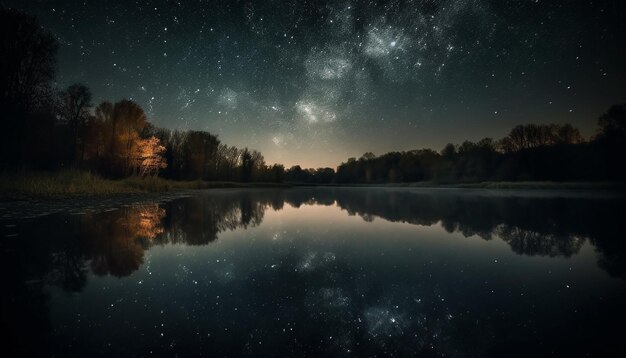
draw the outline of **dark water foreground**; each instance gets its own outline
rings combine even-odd
[[[214,190],[167,202],[145,201],[101,212],[72,210],[20,221],[3,214],[0,259],[2,267],[2,336],[4,352],[62,357],[117,356],[417,356],[592,356],[626,356],[626,240],[623,227],[626,222],[625,198],[609,194],[469,190],[306,188],[279,190]]]

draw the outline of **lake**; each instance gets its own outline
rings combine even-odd
[[[1,258],[3,278],[2,319],[5,351],[26,355],[85,356],[427,356],[497,357],[512,356],[626,356],[624,345],[626,313],[626,242],[623,226],[626,221],[625,197],[605,192],[382,188],[296,188],[290,189],[209,190],[167,201],[143,201],[87,211],[67,210],[29,219],[2,218]]]

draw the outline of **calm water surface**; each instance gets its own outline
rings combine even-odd
[[[34,219],[2,221],[1,258],[3,278],[2,319],[4,347],[13,354],[53,356],[320,356],[560,356],[625,356],[626,244],[623,228],[626,218],[625,199],[609,194],[549,192],[344,188],[276,190],[215,190],[165,203],[141,203],[103,212],[75,214],[59,213]]]

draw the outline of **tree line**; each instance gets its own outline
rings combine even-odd
[[[466,141],[459,145],[448,144],[440,151],[425,149],[388,153],[378,156],[369,152],[358,158],[350,158],[335,168],[304,169],[297,165],[286,170],[281,164],[267,165],[261,152],[222,144],[216,135],[202,131],[182,131],[157,128],[150,124],[142,108],[134,101],[103,102],[93,107],[91,90],[82,84],[74,84],[60,90],[53,87],[56,71],[56,55],[59,46],[53,35],[41,28],[35,18],[15,10],[0,8],[0,103],[3,129],[0,133],[0,171],[23,168],[54,170],[69,168],[93,171],[104,176],[118,178],[132,175],[151,176],[157,175],[176,180],[207,180],[292,182],[324,184],[335,183],[341,184],[394,183],[425,181],[448,183],[462,182],[540,180],[562,181],[603,180],[626,180],[626,169],[620,164],[622,147],[626,139],[626,104],[612,106],[598,121],[598,134],[586,141],[578,129],[568,124],[529,124],[516,126],[502,139],[485,138],[477,142]]]
[[[56,56],[59,46],[54,36],[41,28],[35,18],[15,10],[0,7],[0,105],[3,109],[2,122],[4,129],[0,135],[0,170],[23,169],[23,168],[53,170],[72,168],[92,171],[108,177],[118,178],[133,175],[159,175],[173,179],[195,180],[282,181],[283,165],[267,165],[261,153],[247,148],[242,149],[222,144],[215,135],[202,131],[172,131],[151,125],[143,109],[132,100],[122,100],[114,103],[105,101],[93,107],[91,91],[85,85],[77,83],[60,90],[53,87],[56,71]]]
[[[484,138],[476,142],[468,141],[456,145],[449,142],[441,151],[425,149],[386,153],[378,156],[368,151],[359,158],[352,157],[338,166],[336,171],[331,168],[304,169],[299,166],[293,166],[284,172],[285,181],[316,184],[367,184],[400,183],[427,181],[442,183],[463,183],[492,181],[626,181],[626,169],[621,165],[623,145],[626,141],[626,104],[611,106],[608,111],[599,117],[597,134],[589,140],[585,140],[578,129],[569,124],[528,124],[515,126],[505,137],[498,140]]]
[[[339,166],[334,178],[336,183],[384,183],[430,181],[446,183],[493,181],[584,181],[622,181],[626,179],[626,169],[621,165],[623,145],[626,141],[626,104],[613,106],[598,119],[599,128],[598,133],[588,141],[584,140],[578,129],[568,124],[529,124],[516,126],[502,139],[485,138],[476,142],[466,141],[459,145],[448,144],[439,152],[429,149],[424,149],[401,152],[392,152],[377,156],[369,152],[358,159],[352,157]]]

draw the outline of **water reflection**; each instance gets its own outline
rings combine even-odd
[[[626,246],[620,236],[622,219],[626,219],[624,201],[598,198],[544,198],[517,196],[459,195],[455,192],[436,193],[420,190],[321,189],[292,190],[226,191],[187,198],[166,204],[139,204],[105,212],[69,216],[55,215],[21,224],[17,227],[10,225],[4,228],[22,238],[21,245],[30,246],[35,239],[39,255],[37,260],[27,260],[36,265],[44,264],[41,268],[25,270],[29,272],[44,272],[45,281],[60,286],[69,291],[79,291],[84,285],[88,266],[97,276],[112,275],[118,277],[128,276],[142,266],[144,251],[154,245],[174,244],[205,245],[217,239],[220,232],[242,228],[254,227],[262,223],[266,210],[281,210],[285,203],[296,208],[306,205],[337,205],[351,215],[358,215],[367,223],[379,218],[393,222],[401,222],[424,226],[441,225],[448,233],[459,232],[466,237],[477,236],[485,240],[503,239],[516,254],[532,256],[567,257],[577,254],[587,239],[602,253],[598,264],[613,276],[626,278]]]
[[[221,345],[210,347],[215,354],[256,354],[258,342],[273,343],[262,348],[265,355],[312,353],[338,355],[455,355],[470,356],[537,353],[532,350],[507,351],[516,334],[530,341],[540,340],[545,347],[558,347],[582,335],[591,334],[587,350],[601,339],[582,328],[570,337],[558,333],[569,320],[579,326],[598,324],[586,315],[581,321],[570,317],[559,322],[543,321],[540,313],[547,309],[555,313],[572,307],[539,307],[527,301],[511,302],[512,294],[540,298],[542,293],[524,291],[523,286],[532,284],[530,277],[507,280],[481,268],[470,267],[465,263],[433,264],[437,257],[409,255],[405,248],[392,248],[398,252],[372,261],[367,248],[344,243],[344,231],[325,231],[324,218],[309,217],[319,231],[330,237],[335,245],[299,240],[301,226],[296,225],[291,238],[270,249],[249,239],[240,245],[252,247],[247,257],[242,247],[227,259],[221,258],[203,279],[193,279],[193,296],[185,298],[188,287],[178,287],[193,270],[185,266],[172,279],[159,282],[162,287],[169,285],[163,299],[176,298],[194,329],[160,346],[148,334],[159,324],[142,326],[140,342],[163,352],[194,352],[194,348],[219,340]],[[317,205],[363,218],[364,231],[382,221],[407,223],[417,227],[440,227],[449,233],[459,233],[471,240],[503,240],[517,255],[561,259],[576,257],[588,241],[598,253],[597,265],[611,276],[626,279],[626,243],[621,238],[621,224],[625,218],[623,199],[588,196],[571,197],[486,194],[482,192],[327,188],[323,189],[216,191],[167,203],[133,205],[106,212],[77,215],[58,214],[3,226],[2,261],[5,281],[11,295],[3,295],[3,329],[19,349],[59,353],[61,346],[50,337],[60,331],[49,319],[50,301],[48,286],[77,293],[100,277],[127,277],[146,265],[146,252],[156,247],[213,245],[224,233],[260,227],[268,213]],[[148,300],[158,285],[122,298],[150,308],[155,303]],[[111,312],[83,313],[85,321],[100,321]],[[115,350],[104,350],[105,354],[126,355],[122,345]],[[174,316],[162,320],[171,324],[183,318]],[[599,350],[609,354],[615,347],[610,344]],[[497,280],[512,284],[506,291]],[[78,352],[92,351],[84,345]],[[521,274],[509,268],[511,276]],[[577,352],[572,345],[566,351]]]

